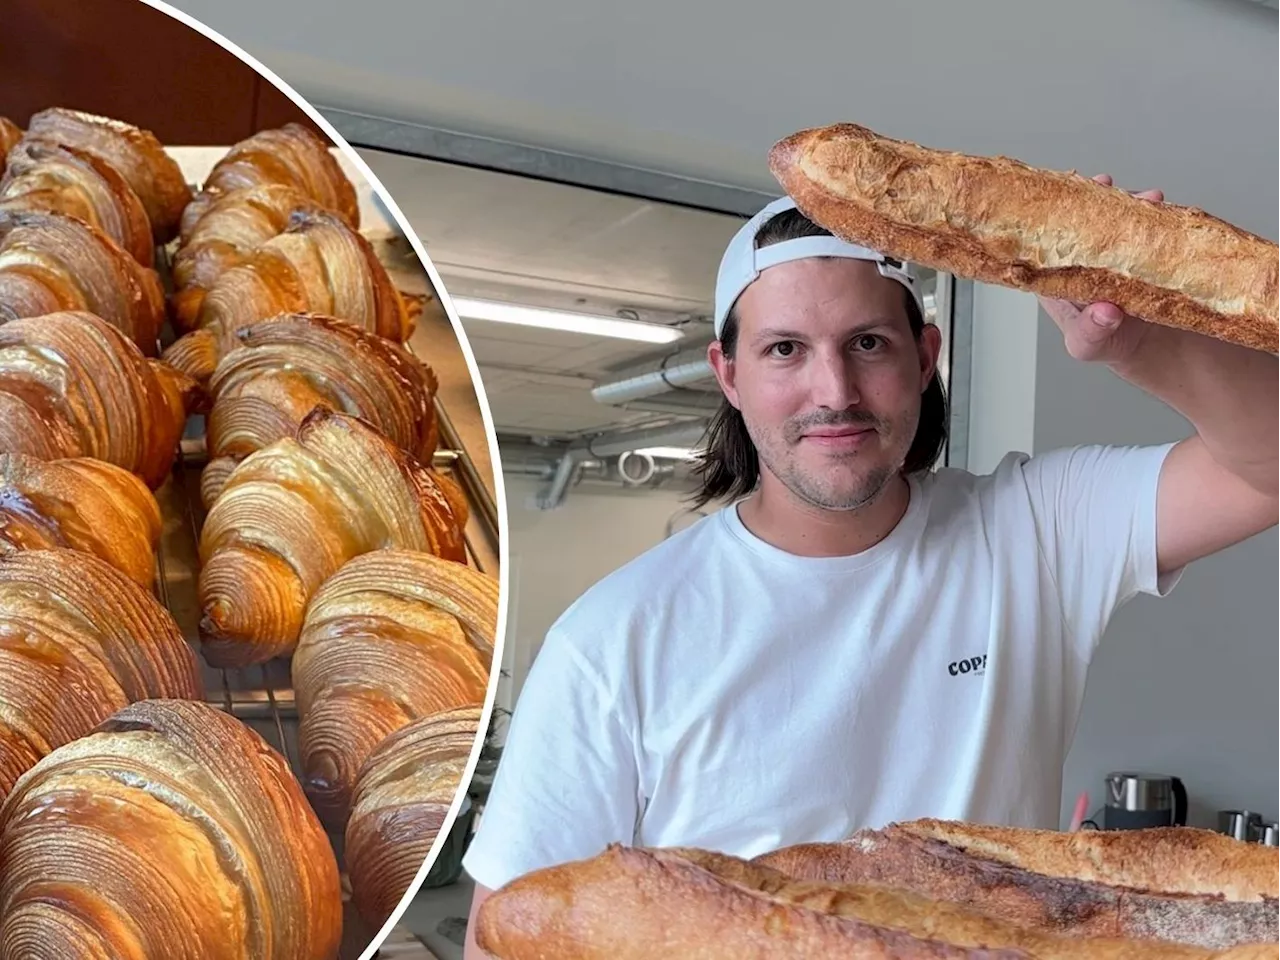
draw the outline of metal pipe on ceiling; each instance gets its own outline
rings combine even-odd
[[[591,392],[597,402],[614,405],[656,396],[712,379],[713,374],[706,358],[706,343],[672,353],[659,359],[629,366],[617,371],[611,380],[596,385]]]
[[[538,500],[538,508],[546,510],[554,509],[562,504],[581,463],[589,459],[605,459],[642,448],[667,446],[688,447],[696,445],[702,438],[705,431],[704,425],[700,422],[676,424],[653,428],[619,431],[603,434],[580,444],[576,444],[564,451],[557,464],[548,489]]]
[[[701,440],[705,432],[705,425],[699,422],[676,424],[646,429],[614,432],[598,436],[587,441],[583,448],[589,456],[605,458],[648,447],[693,447]]]
[[[705,381],[714,376],[706,358],[675,366],[660,367],[626,379],[597,385],[591,391],[593,399],[603,404],[616,405],[665,393]]]

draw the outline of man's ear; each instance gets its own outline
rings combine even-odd
[[[928,388],[936,372],[942,344],[940,328],[933,324],[925,324],[918,339],[918,353],[920,362],[921,378],[921,392]]]
[[[738,397],[735,385],[736,370],[734,360],[723,352],[721,341],[715,340],[708,345],[707,352],[708,361],[713,371],[724,396],[733,407],[739,408]]]

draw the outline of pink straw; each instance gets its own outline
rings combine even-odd
[[[1087,792],[1082,792],[1077,799],[1069,828],[1069,832],[1075,832],[1079,831],[1087,815],[1089,798]]]

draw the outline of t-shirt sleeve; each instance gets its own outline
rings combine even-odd
[[[477,883],[493,890],[532,870],[594,856],[612,842],[633,843],[638,815],[638,779],[633,734],[602,678],[555,626],[534,661],[513,712],[504,749],[479,825],[462,865]]]
[[[1158,573],[1156,515],[1158,482],[1163,464],[1173,444],[1153,446],[1079,446],[1032,457],[1023,462],[1022,471],[1036,521],[1042,553],[1060,593],[1063,616],[1072,634],[1084,641],[1090,654],[1117,609],[1139,594],[1166,596],[1181,578],[1181,569],[1162,576]]]

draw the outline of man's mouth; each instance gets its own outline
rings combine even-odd
[[[861,425],[816,427],[806,431],[801,435],[801,439],[822,447],[842,449],[857,447],[875,433],[874,427]]]

